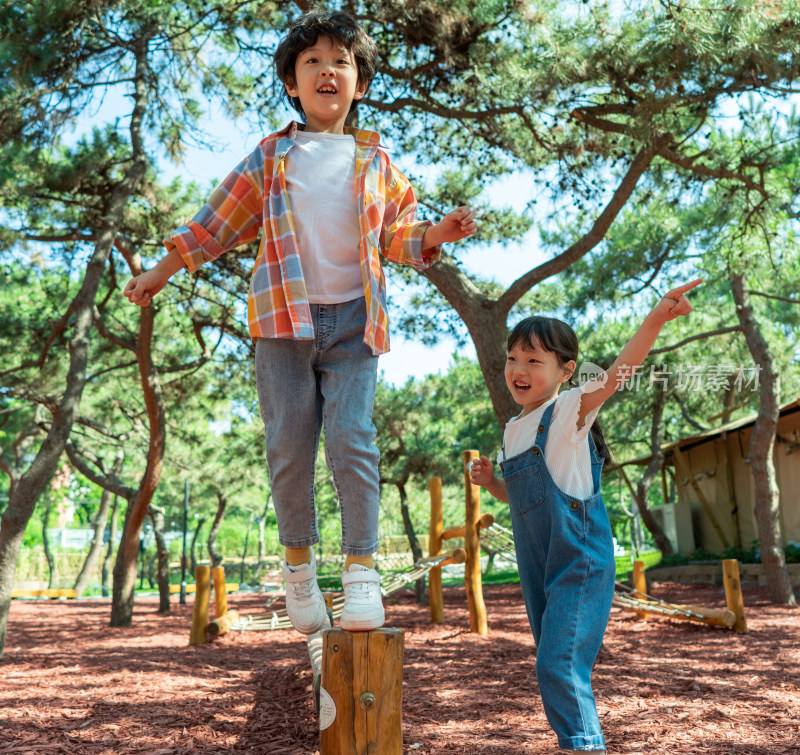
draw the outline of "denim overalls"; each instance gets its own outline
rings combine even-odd
[[[546,715],[562,749],[602,750],[605,746],[591,686],[592,667],[601,646],[610,611],[615,586],[615,565],[611,528],[600,490],[600,477],[603,461],[597,454],[594,440],[589,436],[594,492],[588,499],[580,500],[567,495],[555,484],[545,463],[544,452],[555,403],[544,411],[533,447],[501,463],[511,510],[513,531],[523,595],[537,648],[536,672]]]

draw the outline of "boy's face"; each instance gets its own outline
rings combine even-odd
[[[306,131],[343,133],[344,124],[354,100],[360,100],[367,89],[359,82],[357,66],[353,55],[338,43],[321,35],[313,45],[303,50],[296,59],[294,81],[287,81],[285,85],[289,96],[299,98],[306,117]]]

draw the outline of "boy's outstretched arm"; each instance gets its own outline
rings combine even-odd
[[[477,223],[475,219],[475,211],[467,206],[462,206],[446,214],[439,223],[429,226],[425,231],[422,242],[422,249],[425,250],[439,245],[443,243],[457,241],[474,234],[477,230]]]
[[[621,387],[630,377],[632,369],[640,366],[650,351],[665,323],[680,316],[688,315],[692,311],[692,307],[685,295],[688,291],[703,283],[702,279],[698,279],[670,290],[648,314],[636,332],[624,347],[607,373],[607,379],[603,386],[583,394],[578,418],[578,428],[583,427],[586,415],[603,403]]]
[[[177,249],[173,249],[166,255],[151,269],[129,280],[122,293],[133,303],[142,306],[149,306],[154,296],[163,289],[170,277],[185,266],[181,256]]]
[[[495,476],[492,462],[485,456],[480,456],[480,459],[474,459],[471,464],[470,471],[471,480],[472,484],[479,485],[483,487],[496,499],[508,502],[508,498],[504,480]]]

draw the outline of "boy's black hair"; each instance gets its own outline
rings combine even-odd
[[[555,354],[560,366],[565,366],[570,360],[577,363],[578,351],[578,339],[573,329],[565,322],[555,318],[540,316],[532,316],[524,319],[517,323],[509,334],[507,345],[508,352],[520,343],[524,348],[533,349],[535,344],[545,351]],[[605,440],[599,423],[595,420],[590,431],[595,442],[597,452],[606,462],[611,460],[610,451]],[[574,382],[570,379],[570,385],[575,386]]]
[[[295,83],[295,64],[298,56],[302,51],[315,44],[320,36],[329,38],[335,43],[339,43],[353,55],[358,72],[358,82],[368,89],[377,72],[378,54],[377,45],[350,14],[343,12],[331,12],[321,8],[317,8],[303,14],[291,23],[287,34],[280,43],[274,55],[277,76],[284,86],[283,95],[301,116],[305,115],[298,97],[290,97],[284,85]],[[353,113],[359,101],[354,99],[350,107],[349,116]]]

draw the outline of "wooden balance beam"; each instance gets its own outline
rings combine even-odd
[[[11,598],[46,598],[50,599],[69,598],[77,598],[77,591],[73,589],[54,589],[14,589],[11,594]]]

